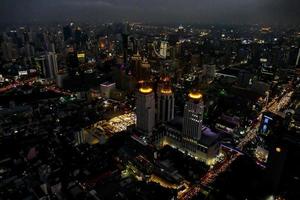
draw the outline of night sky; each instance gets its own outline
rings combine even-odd
[[[41,22],[56,22],[73,20],[91,22],[127,21],[162,23],[190,23],[209,24],[213,23],[222,24],[279,24],[283,25],[300,24],[300,0],[1,0],[0,7],[0,23],[18,23]]]

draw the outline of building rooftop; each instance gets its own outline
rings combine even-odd
[[[197,100],[202,98],[203,96],[200,92],[196,91],[193,91],[189,93],[188,96],[192,99],[193,99]]]
[[[154,90],[150,87],[142,87],[139,89],[139,93],[140,92],[144,94],[148,94],[152,92]]]
[[[205,127],[203,125],[202,132],[202,133],[200,141],[198,141],[200,145],[206,146],[208,147],[212,145],[216,142],[218,138],[218,134],[217,134],[210,129],[211,128]],[[181,117],[175,117],[173,120],[167,123],[167,126],[179,131],[182,132],[183,124],[183,118]]]
[[[216,142],[218,138],[218,134],[214,133],[210,128],[204,127],[202,129],[202,133],[201,138],[199,142],[201,144],[208,147],[216,143]]]
[[[107,87],[115,85],[116,84],[108,81],[103,83],[102,82],[101,86],[106,86]]]

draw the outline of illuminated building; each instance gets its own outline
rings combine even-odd
[[[100,37],[99,39],[98,48],[103,51],[104,50],[106,50],[110,48],[110,44],[107,36],[103,37]]]
[[[166,41],[162,41],[160,45],[160,54],[162,58],[166,59],[167,55],[167,53],[168,43]]]
[[[75,132],[74,138],[75,136],[74,141],[75,139],[75,144],[77,145],[81,144],[86,143],[86,136],[84,132],[85,131],[77,131],[79,132]]]
[[[85,61],[85,52],[78,52],[77,55],[78,60],[80,63],[84,63]]]
[[[202,94],[199,92],[190,92],[188,95],[188,100],[185,106],[183,120],[181,117],[177,117],[170,121],[163,124],[161,127],[156,144],[159,149],[167,145],[180,151],[192,157],[197,160],[204,161],[208,166],[214,163],[216,157],[219,153],[220,146],[218,140],[218,135],[205,126],[202,126],[203,112],[203,103]]]
[[[183,125],[183,136],[192,140],[198,141],[201,137],[201,133],[203,117],[203,110],[204,108],[202,99],[202,95],[201,93],[197,91],[193,91],[188,94],[188,98],[189,98],[185,105],[184,109],[184,113],[183,120],[184,118]]]
[[[43,76],[44,76],[43,72],[45,71],[46,62],[45,57],[46,56],[40,56],[42,57],[37,57],[33,60],[35,60],[36,67],[37,69],[41,74]]]
[[[210,81],[213,80],[214,80],[215,76],[215,72],[216,66],[214,65],[205,65],[203,66],[204,72],[204,73],[206,80]]]
[[[240,118],[236,116],[230,116],[223,114],[218,118],[218,119],[215,125],[215,127],[218,131],[223,132],[228,134],[241,133],[239,132],[240,126]]]
[[[160,122],[166,122],[172,120],[174,117],[174,106],[175,100],[173,92],[171,88],[167,86],[164,86],[158,90],[158,95],[157,93],[158,98],[157,107],[157,121]]]
[[[106,83],[102,83],[100,86],[101,90],[101,96],[108,99],[109,97],[110,99],[110,95],[112,91],[113,90],[114,90],[116,85],[115,83],[105,82]]]
[[[276,126],[277,127],[279,126],[281,121],[283,120],[282,117],[274,113],[270,112],[264,112],[262,118],[261,125],[260,123],[259,133],[264,136],[268,136],[268,135],[276,130]]]
[[[56,83],[58,87],[63,88],[65,79],[67,78],[67,73],[66,73],[63,71],[59,71],[57,74],[56,79]]]
[[[141,87],[140,87],[136,95],[136,105],[137,125],[137,129],[141,131],[148,136],[150,136],[155,125],[155,95],[152,88],[148,86],[143,86]]]

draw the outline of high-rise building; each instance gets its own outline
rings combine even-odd
[[[72,28],[70,26],[67,26],[63,27],[63,29],[64,41],[66,41],[72,37]]]
[[[152,88],[148,86],[144,86],[140,87],[137,93],[136,100],[136,105],[137,125],[137,129],[141,131],[148,136],[150,136],[155,125],[155,95]]]
[[[70,53],[69,51],[66,58],[67,71],[70,77],[76,76],[75,75],[79,70],[79,62],[77,54],[74,50],[71,51],[70,49]]]
[[[142,61],[138,70],[137,79],[138,81],[143,80],[149,81],[150,79],[150,68],[151,68],[150,64],[146,58],[145,57]]]
[[[43,56],[35,58],[36,67],[37,69],[41,74],[42,76],[46,75],[44,73],[46,70],[46,61],[45,56]]]
[[[167,55],[167,53],[168,43],[166,41],[162,41],[160,45],[160,54],[162,58],[166,59]]]
[[[204,107],[202,97],[203,97],[201,93],[197,91],[193,91],[188,94],[188,98],[189,98],[185,105],[184,109],[183,124],[183,137],[196,141],[199,141],[201,137],[202,124]]]
[[[171,121],[174,117],[174,103],[175,101],[174,94],[170,86],[166,85],[168,84],[166,83],[160,88],[159,88],[157,96],[158,96],[157,109],[157,121],[160,122],[166,122]]]
[[[300,48],[299,48],[297,56],[296,62],[295,66],[296,64],[296,67],[299,67],[300,55]]]
[[[9,42],[3,42],[1,45],[2,50],[3,54],[3,59],[6,61],[10,61],[13,57],[13,44]]]
[[[125,67],[128,67],[128,49],[129,35],[128,31],[129,27],[127,26],[130,26],[126,23],[125,25],[124,23],[124,29],[122,34],[123,50],[123,63]]]
[[[214,79],[215,77],[215,72],[216,66],[214,65],[204,65],[203,68],[204,72],[204,76],[207,81],[210,81]]]
[[[131,59],[131,71],[132,75],[136,78],[137,81],[142,80],[140,76],[140,72],[141,74],[140,70],[141,66],[142,58],[139,53],[138,51],[137,53],[132,56]]]
[[[252,86],[253,80],[253,75],[249,72],[245,70],[241,70],[239,73],[238,78],[239,86],[246,88],[250,86],[251,84]]]
[[[47,78],[51,78],[51,79],[55,78],[57,73],[58,73],[58,69],[57,56],[56,54],[52,52],[48,52],[46,55],[46,67],[43,71],[44,76]]]

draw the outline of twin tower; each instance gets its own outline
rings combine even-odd
[[[137,125],[137,129],[143,133],[147,136],[151,136],[153,129],[156,124],[162,123],[166,123],[174,119],[174,107],[175,101],[174,94],[171,87],[170,87],[168,78],[164,78],[162,85],[159,85],[157,91],[157,101],[156,103],[154,89],[148,85],[143,85],[138,89],[136,97],[136,105]],[[199,141],[201,137],[201,133],[203,117],[203,111],[204,109],[202,95],[199,91],[193,91],[188,94],[188,98],[185,104],[184,111],[183,121],[182,136],[187,139],[195,141]]]

